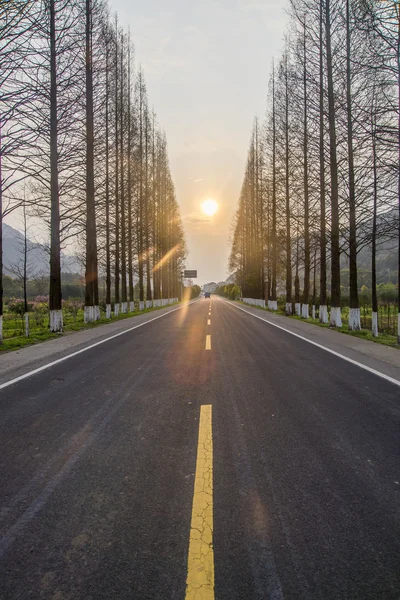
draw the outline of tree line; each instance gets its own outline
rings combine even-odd
[[[70,248],[80,255],[85,268],[85,322],[99,319],[99,276],[105,280],[106,317],[134,310],[134,288],[138,283],[140,308],[162,304],[181,295],[181,275],[186,253],[183,229],[169,165],[166,135],[157,122],[155,111],[150,107],[143,70],[135,67],[134,48],[130,34],[120,24],[117,16],[111,16],[105,0],[7,0],[0,3],[0,216],[2,220],[12,211],[23,206],[24,213],[44,223],[48,232],[50,330],[62,331],[61,251]],[[0,315],[3,315],[3,290],[0,286]],[[0,223],[0,256],[2,256],[2,223]],[[0,260],[0,283],[4,266]]]
[[[266,117],[262,124],[257,117],[253,127],[243,183],[233,228],[230,269],[237,272],[243,297],[267,299],[269,308],[277,310],[277,295],[285,295],[286,313],[309,318],[310,305],[318,305],[319,321],[340,327],[343,296],[349,295],[349,330],[360,329],[359,253],[368,247],[372,282],[372,329],[374,337],[378,334],[377,254],[383,245],[397,256],[398,336],[400,340],[400,18],[398,2],[375,0],[290,0],[290,19],[281,56],[271,66]],[[349,270],[349,287],[346,291],[341,284],[341,270]]]

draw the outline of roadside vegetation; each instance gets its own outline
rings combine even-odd
[[[14,281],[9,285],[21,288],[18,293],[4,293],[0,285],[0,343],[5,338],[24,321],[34,330],[39,320],[45,321],[51,333],[61,332],[83,317],[85,323],[144,310],[182,296],[182,274],[185,264],[186,251],[183,227],[170,170],[166,135],[149,100],[143,69],[135,65],[133,40],[128,30],[110,10],[106,0],[16,0],[0,2],[0,282],[5,274]],[[22,221],[18,251],[13,264],[3,264],[3,219],[12,213]],[[82,305],[75,314],[66,286],[63,263],[69,257],[83,274],[83,296],[75,293]],[[32,301],[30,280],[37,278],[37,251],[39,242],[31,243],[30,236],[40,230],[40,244],[45,254],[44,287],[38,294],[48,296],[48,302]],[[3,300],[7,300],[3,318]],[[9,316],[18,312],[16,320]]]
[[[367,328],[375,339],[382,335],[395,335],[400,345],[400,68],[399,6],[394,2],[357,2],[349,0],[290,0],[290,22],[281,54],[271,65],[266,117],[262,123],[257,117],[253,126],[238,207],[234,220],[229,270],[235,274],[240,297],[265,302],[269,309],[309,320],[316,314],[321,324],[354,332]]]
[[[11,299],[5,303],[5,308],[3,316],[3,342],[0,346],[0,352],[14,350],[51,339],[55,339],[66,333],[74,332],[104,324],[129,318],[160,309],[162,306],[154,306],[140,310],[139,300],[134,303],[134,310],[126,313],[121,313],[117,316],[113,315],[111,319],[107,317],[105,301],[100,306],[100,316],[95,322],[89,323],[85,322],[84,313],[84,303],[79,300],[68,300],[62,302],[63,320],[63,332],[54,333],[50,331],[49,320],[48,297],[38,297],[33,301],[28,303],[28,313],[25,313],[24,301],[20,299]],[[197,297],[192,293],[192,298]]]
[[[373,312],[370,292],[365,286],[361,289],[360,298],[360,319],[361,329],[352,331],[349,326],[349,299],[342,293],[341,302],[342,326],[333,329],[358,337],[398,348],[397,331],[397,304],[396,300],[397,290],[393,284],[380,284],[377,289],[379,303],[378,316],[379,336],[372,336],[372,326]],[[231,300],[242,301],[240,289],[236,284],[229,284],[216,289],[216,294]],[[294,305],[291,314],[287,314],[286,299],[282,294],[277,300],[277,309],[273,310],[266,305],[265,310],[290,317],[295,319],[304,320],[301,315],[296,315]],[[307,322],[330,328],[333,327],[328,323],[323,323],[320,318],[319,311],[319,298],[315,296],[312,300],[310,315]],[[330,308],[330,297],[327,295],[328,311]]]

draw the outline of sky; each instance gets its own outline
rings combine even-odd
[[[273,58],[280,56],[287,20],[287,0],[142,0],[109,0],[111,13],[118,13],[120,23],[130,31],[135,45],[136,65],[144,68],[150,106],[154,106],[159,124],[166,131],[171,169],[184,227],[188,251],[187,268],[198,270],[198,279],[192,282],[200,284],[224,281],[228,276],[228,261],[233,218],[238,202],[245,166],[251,131],[255,115],[264,118],[270,69]],[[201,203],[210,197],[218,202],[218,212],[212,217],[207,217],[201,210]],[[12,226],[21,231],[21,217],[13,213],[5,220]],[[37,231],[36,239],[40,239],[40,226],[35,223]]]
[[[197,284],[224,281],[228,275],[229,240],[232,220],[238,202],[252,126],[255,115],[263,117],[265,112],[269,73],[273,57],[279,57],[287,21],[285,0],[129,0],[110,0],[111,11],[118,13],[120,22],[131,31],[136,50],[136,64],[144,67],[150,105],[154,105],[158,120],[167,135],[171,169],[184,226],[188,250],[187,267],[198,271]],[[214,198],[219,204],[218,212],[210,219],[201,212],[201,203],[208,198]]]

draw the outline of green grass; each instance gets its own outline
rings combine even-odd
[[[0,345],[0,352],[6,352],[20,349],[24,347],[29,346],[52,339],[56,339],[64,334],[60,334],[52,333],[49,331],[44,331],[42,332],[34,333],[29,337],[21,336],[17,336],[3,339],[3,341]]]
[[[342,320],[343,324],[341,328],[333,328],[328,324],[320,323],[318,319],[314,319],[310,318],[306,320],[299,316],[295,315],[287,316],[283,310],[274,311],[267,308],[264,308],[255,306],[252,308],[256,308],[268,312],[280,315],[290,319],[293,319],[307,323],[311,323],[320,327],[330,329],[348,335],[380,344],[400,349],[400,347],[397,341],[397,336],[384,333],[379,333],[379,337],[377,338],[373,336],[371,331],[366,329],[362,329],[359,331],[350,331],[347,327],[347,322],[348,310],[344,309],[342,312]],[[235,301],[246,306],[252,306],[240,301]]]
[[[89,329],[138,316],[146,313],[150,313],[167,307],[155,307],[141,311],[137,310],[130,313],[120,314],[116,317],[107,320],[104,315],[98,321],[91,323],[84,323],[84,317],[83,310],[80,310],[76,318],[70,315],[64,315],[64,329],[63,333],[51,333],[47,327],[39,328],[33,328],[29,337],[21,334],[8,337],[5,334],[3,341],[0,345],[0,352],[7,352],[21,349],[21,348],[61,337],[75,332]],[[15,317],[15,328],[7,328],[16,332],[21,329],[20,325],[21,321],[20,317]],[[12,323],[13,319],[8,319],[8,324]],[[179,303],[175,303],[168,306],[173,306]],[[8,333],[6,328],[4,334]]]

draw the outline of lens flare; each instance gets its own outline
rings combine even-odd
[[[216,212],[218,208],[218,204],[217,203],[214,199],[210,198],[203,202],[201,206],[203,213],[207,215],[208,216],[213,216]]]

